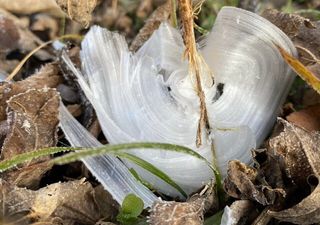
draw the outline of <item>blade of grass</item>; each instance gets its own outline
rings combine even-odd
[[[57,158],[53,159],[53,162],[57,164],[64,164],[76,161],[86,157],[101,155],[110,153],[116,155],[120,153],[125,150],[136,149],[142,149],[157,150],[161,149],[169,151],[177,152],[193,156],[205,162],[213,172],[214,174],[217,187],[217,191],[219,199],[223,199],[223,196],[219,196],[223,194],[222,179],[220,174],[217,168],[213,165],[206,159],[198,153],[189,148],[182,146],[170,144],[162,143],[139,142],[141,143],[117,144],[119,145],[107,145],[100,147],[87,149],[82,149],[81,151],[73,152]]]
[[[154,190],[154,187],[148,182],[141,178],[139,174],[132,168],[129,169],[129,170],[134,177],[141,183],[149,189],[152,190]]]
[[[178,191],[186,198],[188,197],[188,196],[182,188],[176,183],[166,174],[156,167],[154,166],[150,163],[134,155],[127,153],[117,153],[116,156],[129,160],[139,166],[143,168],[149,172],[156,176],[168,184],[173,187]]]
[[[183,146],[163,143],[141,142],[124,144],[109,145],[105,145],[100,147],[92,148],[84,148],[80,151],[70,153],[60,157],[53,159],[54,163],[60,164],[64,164],[76,161],[81,159],[85,157],[101,155],[110,153],[113,154],[119,153],[119,152],[132,149],[142,149],[157,150],[161,149],[169,151],[177,152],[189,155],[197,158],[205,162],[214,173],[218,173],[218,171],[212,166],[210,162],[198,153],[189,148]]]
[[[39,158],[45,156],[51,155],[57,153],[64,152],[72,150],[75,150],[71,148],[73,147],[51,147],[49,148],[41,149],[24,153],[20,154],[17,155],[9,159],[4,160],[0,162],[0,173],[5,171],[20,164],[31,161],[31,160]]]

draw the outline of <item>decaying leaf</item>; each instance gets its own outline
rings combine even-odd
[[[62,78],[59,74],[59,69],[56,63],[50,63],[41,68],[37,73],[31,76],[24,80],[18,82],[12,83],[0,83],[0,121],[6,120],[6,114],[7,102],[11,97],[24,92],[30,89],[39,89],[47,87],[50,88],[55,88],[58,84],[62,82]]]
[[[103,218],[109,219],[115,216],[115,210],[107,211],[99,206],[112,208],[114,203],[101,195],[97,196],[97,192],[91,185],[83,179],[62,183],[56,183],[40,189],[36,191],[16,187],[2,181],[0,184],[1,195],[0,193],[0,213],[1,213],[0,217],[15,224],[18,224],[11,220],[16,218],[16,221],[27,220],[40,223],[50,222],[55,219],[58,220],[63,221],[63,224],[94,224]],[[25,216],[21,219],[21,214]]]
[[[305,109],[295,112],[292,113],[285,118],[291,123],[299,127],[311,132],[312,131],[320,131],[320,106],[319,104],[317,105],[311,106]]]
[[[43,0],[39,1],[31,0],[16,1],[8,0],[0,0],[0,8],[4,9],[13,13],[22,14],[31,14],[41,12],[51,13],[58,16],[62,16],[64,14],[63,13],[56,3],[55,0]]]
[[[151,0],[142,0],[142,2],[141,0],[138,8],[136,12],[137,17],[141,18],[142,19],[146,18],[152,11],[153,7],[153,1]]]
[[[247,224],[251,224],[252,222],[258,214],[258,210],[256,209],[254,204],[252,201],[246,200],[238,200],[234,202],[233,202],[229,208],[230,210],[231,216],[233,221],[233,225]]]
[[[171,14],[171,0],[168,0],[166,3],[158,7],[151,15],[147,20],[144,26],[140,29],[138,34],[133,41],[130,47],[130,51],[135,51],[139,49],[150,37],[155,30],[158,29],[161,23],[168,20]]]
[[[308,19],[305,18],[296,14],[292,14],[281,12],[277,10],[273,9],[268,9],[263,12],[262,16],[267,19],[278,27],[291,38],[299,37],[299,35],[304,35],[300,33],[304,26],[305,27],[309,29],[315,29],[316,25]]]
[[[0,54],[3,53],[4,53],[17,49],[19,45],[18,43],[20,38],[20,35],[17,27],[11,19],[6,17],[0,16],[0,28],[1,32],[0,47]]]
[[[192,225],[199,225],[203,224],[203,217],[205,201],[203,198],[198,198],[188,202],[167,202],[163,201],[154,203],[151,209],[150,217],[149,221],[150,225],[187,225],[185,224]]]
[[[273,145],[277,150],[282,149],[298,152],[299,151],[304,153],[304,155],[296,153],[295,160],[292,156],[292,161],[288,166],[290,173],[296,175],[294,172],[299,172],[300,176],[304,176],[305,179],[313,173],[319,181],[320,177],[320,156],[319,152],[320,140],[320,134],[317,132],[308,132],[285,121],[283,123],[285,128],[279,140],[275,141],[278,145]],[[320,222],[320,186],[318,185],[311,194],[296,205],[288,209],[279,212],[269,211],[268,213],[272,216],[280,220],[290,222],[297,224],[312,224]],[[297,167],[306,172],[303,173],[297,170]],[[308,170],[309,170],[311,166],[312,171],[310,174]]]
[[[60,28],[59,29],[58,21],[54,18],[46,14],[37,14],[36,16],[35,14],[34,20],[31,26],[31,29],[33,32],[38,31],[36,32],[41,32],[48,31],[49,35],[48,34],[50,40],[57,38],[58,33]]]
[[[281,157],[285,165],[284,165],[286,176],[292,180],[296,185],[301,186],[307,186],[307,177],[312,174],[312,171],[305,154],[303,144],[300,139],[296,134],[289,123],[283,120],[281,120],[284,125],[284,131],[277,136],[273,138],[269,142],[270,146],[273,150],[275,154]]]
[[[40,39],[29,30],[29,23],[22,20],[10,13],[6,11],[0,7],[0,17],[3,20],[12,21],[9,23],[13,23],[12,29],[13,29],[18,33],[17,40],[13,39],[13,44],[15,40],[16,42],[17,48],[23,53],[32,51],[34,49],[39,45],[43,44],[43,41]],[[50,54],[43,50],[41,50],[34,54],[42,60],[47,60],[53,58]],[[0,31],[5,32],[7,31],[5,30],[1,30],[7,27],[0,27]]]
[[[272,188],[255,168],[249,166],[236,160],[229,161],[228,168],[227,177],[224,182],[224,187],[227,194],[233,197],[240,199],[248,199],[256,201],[263,205],[270,205],[274,204],[278,197],[285,197],[285,191],[280,188]]]
[[[59,121],[58,117],[59,113],[58,109],[60,100],[59,96],[55,89],[46,88],[42,89],[31,89],[25,92],[15,95],[8,100],[8,116],[7,121],[10,128],[1,151],[1,159],[9,159],[18,154],[42,148],[55,146],[57,142],[57,128]],[[12,171],[2,174],[2,178],[8,181],[15,185],[34,188],[37,187],[40,180],[44,173],[50,169],[52,165],[42,160],[39,162],[38,160],[30,165],[17,170]]]
[[[92,15],[91,15],[93,11],[97,5],[97,0],[56,0],[57,3],[61,8],[70,18],[71,19],[76,21],[80,23],[83,27],[88,27],[92,18]]]
[[[289,56],[282,50],[280,50],[285,59],[296,71],[304,79],[310,84],[317,84],[314,82],[319,82],[320,74],[320,66],[319,62],[320,54],[320,22],[313,22],[299,15],[280,12],[276,10],[265,10],[262,15],[267,19],[277,26],[285,33],[289,36],[297,48],[299,55],[299,61]],[[317,92],[319,87],[317,88],[313,86]],[[301,66],[304,65],[305,67]]]

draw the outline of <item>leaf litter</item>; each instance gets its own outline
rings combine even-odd
[[[243,199],[234,201],[229,199],[231,214],[236,224],[270,224],[277,220],[300,224],[319,223],[319,187],[314,179],[319,180],[318,156],[319,136],[319,105],[313,105],[320,102],[314,101],[315,103],[302,103],[303,108],[284,116],[288,122],[281,119],[280,123],[284,126],[283,131],[271,138],[268,142],[266,148],[252,151],[253,165],[246,165],[238,161],[231,161],[224,185],[226,193],[233,199]],[[21,223],[28,224],[32,222],[46,222],[52,224],[94,224],[103,218],[107,221],[115,221],[118,207],[100,185],[96,187],[95,180],[76,180],[51,184],[44,188],[41,183],[44,177],[53,167],[47,163],[48,158],[42,158],[1,174],[1,212],[5,212],[3,216],[12,221],[22,218]],[[57,144],[57,113],[59,98],[55,88],[66,83],[62,77],[58,63],[48,63],[35,74],[19,81],[1,84],[0,89],[0,134],[2,138],[2,160],[20,153]],[[294,59],[282,52],[285,59],[293,60],[295,70],[304,69],[303,75],[319,79],[320,72],[319,67],[319,22],[314,22],[294,14],[286,14],[275,11],[266,11],[263,15],[287,34],[295,44],[299,53],[299,59]],[[1,23],[6,35],[0,42],[2,58],[17,49],[22,52],[29,52],[43,42],[36,34],[50,32],[49,37],[54,38],[57,32],[56,25],[47,26],[40,21],[46,21],[45,17],[39,17],[39,24],[26,25],[21,18],[13,15],[6,11],[0,12],[3,16]],[[216,199],[207,206],[203,197],[197,196],[184,203],[172,202],[157,203],[151,208],[150,220],[151,224],[186,224],[202,224],[205,218],[205,213],[214,214],[223,206],[216,206]],[[170,19],[172,12],[170,1],[160,1],[160,6],[152,14],[149,1],[142,1],[136,8],[138,17],[144,18],[151,14],[144,28],[132,43],[131,49],[136,50],[146,41],[162,21]],[[84,26],[97,22],[106,24],[109,22],[93,11],[95,7],[99,10],[104,5],[111,13],[109,5],[93,1],[58,1],[68,16]],[[16,5],[4,0],[0,0],[0,8],[17,14],[21,13],[26,14],[44,12],[49,14],[48,22],[53,18],[57,21],[64,17],[62,11],[50,0],[43,1],[43,4]],[[65,101],[74,103],[74,114],[80,116],[84,111],[79,109],[79,99],[75,98],[76,92],[68,92],[70,83],[61,88]],[[118,18],[123,18],[126,33],[132,35],[132,18],[120,12],[121,5],[114,11]],[[7,74],[14,68],[18,61],[0,60]],[[52,55],[45,50],[36,55],[41,60],[52,60]],[[82,31],[76,25],[72,25],[75,30]],[[96,129],[95,136],[99,136],[100,130]],[[318,97],[317,93],[312,92],[313,96]],[[306,189],[298,195],[302,188]],[[169,217],[168,221],[162,222]]]

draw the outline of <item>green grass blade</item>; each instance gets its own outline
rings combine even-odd
[[[60,157],[53,159],[53,162],[57,164],[64,164],[76,161],[86,157],[101,155],[106,154],[114,154],[116,155],[126,150],[137,149],[159,150],[160,149],[186,154],[197,158],[205,162],[213,172],[215,177],[217,187],[217,191],[219,199],[223,199],[223,195],[222,180],[221,176],[217,168],[216,168],[206,159],[198,153],[189,148],[183,146],[163,143],[140,142],[140,143],[119,144],[115,145],[106,145],[99,147],[93,148],[87,149],[89,148],[84,148],[80,151],[70,153]]]
[[[115,155],[128,160],[143,168],[159,178],[174,188],[178,191],[186,198],[188,197],[188,196],[180,186],[176,183],[166,174],[156,167],[154,166],[150,163],[138,157],[128,153],[118,153]]]
[[[153,186],[148,182],[146,181],[142,178],[141,179],[140,175],[132,168],[129,169],[130,172],[136,179],[150,190],[155,190]]]
[[[106,154],[113,154],[121,152],[126,150],[137,149],[142,149],[157,150],[161,149],[185,154],[195,157],[205,162],[209,167],[215,174],[219,174],[217,170],[212,166],[210,162],[205,158],[198,153],[189,148],[183,146],[163,143],[141,142],[136,143],[123,144],[111,145],[105,145],[100,147],[92,148],[82,148],[81,151],[73,152],[57,158],[53,159],[53,162],[59,164],[64,164],[76,161],[86,157],[101,155]]]
[[[212,216],[208,218],[204,221],[204,225],[220,225],[221,223],[222,216],[224,211],[222,210]]]
[[[74,148],[70,147],[48,147],[50,148],[41,149],[24,153],[20,154],[17,155],[9,159],[4,160],[0,162],[0,172],[3,172],[11,168],[23,163],[31,161],[31,160],[39,158],[45,156],[51,155],[56,153],[69,151],[71,150],[75,150]],[[78,149],[80,148],[75,148]]]

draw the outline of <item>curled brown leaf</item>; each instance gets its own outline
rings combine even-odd
[[[288,209],[277,212],[273,211],[269,211],[268,213],[275,218],[284,221],[291,222],[297,224],[314,224],[320,222],[320,188],[319,184],[320,174],[320,156],[319,152],[320,140],[320,133],[316,132],[308,132],[285,121],[283,121],[285,128],[283,134],[288,133],[286,135],[290,134],[291,139],[295,138],[295,141],[285,143],[289,144],[289,149],[294,148],[296,151],[299,146],[299,150],[304,153],[303,158],[297,158],[291,163],[291,173],[295,173],[296,169],[294,164],[298,164],[301,169],[305,169],[304,167],[311,168],[314,175],[318,180],[318,185],[311,194],[304,199],[296,205]],[[300,176],[308,177],[309,173],[305,173]],[[296,156],[301,157],[301,154]]]
[[[278,197],[285,197],[286,193],[282,188],[273,188],[268,184],[264,178],[260,176],[258,170],[236,160],[229,161],[228,168],[227,177],[224,182],[224,188],[227,194],[235,198],[242,199],[247,199],[255,201],[263,205],[270,205],[274,204]]]

